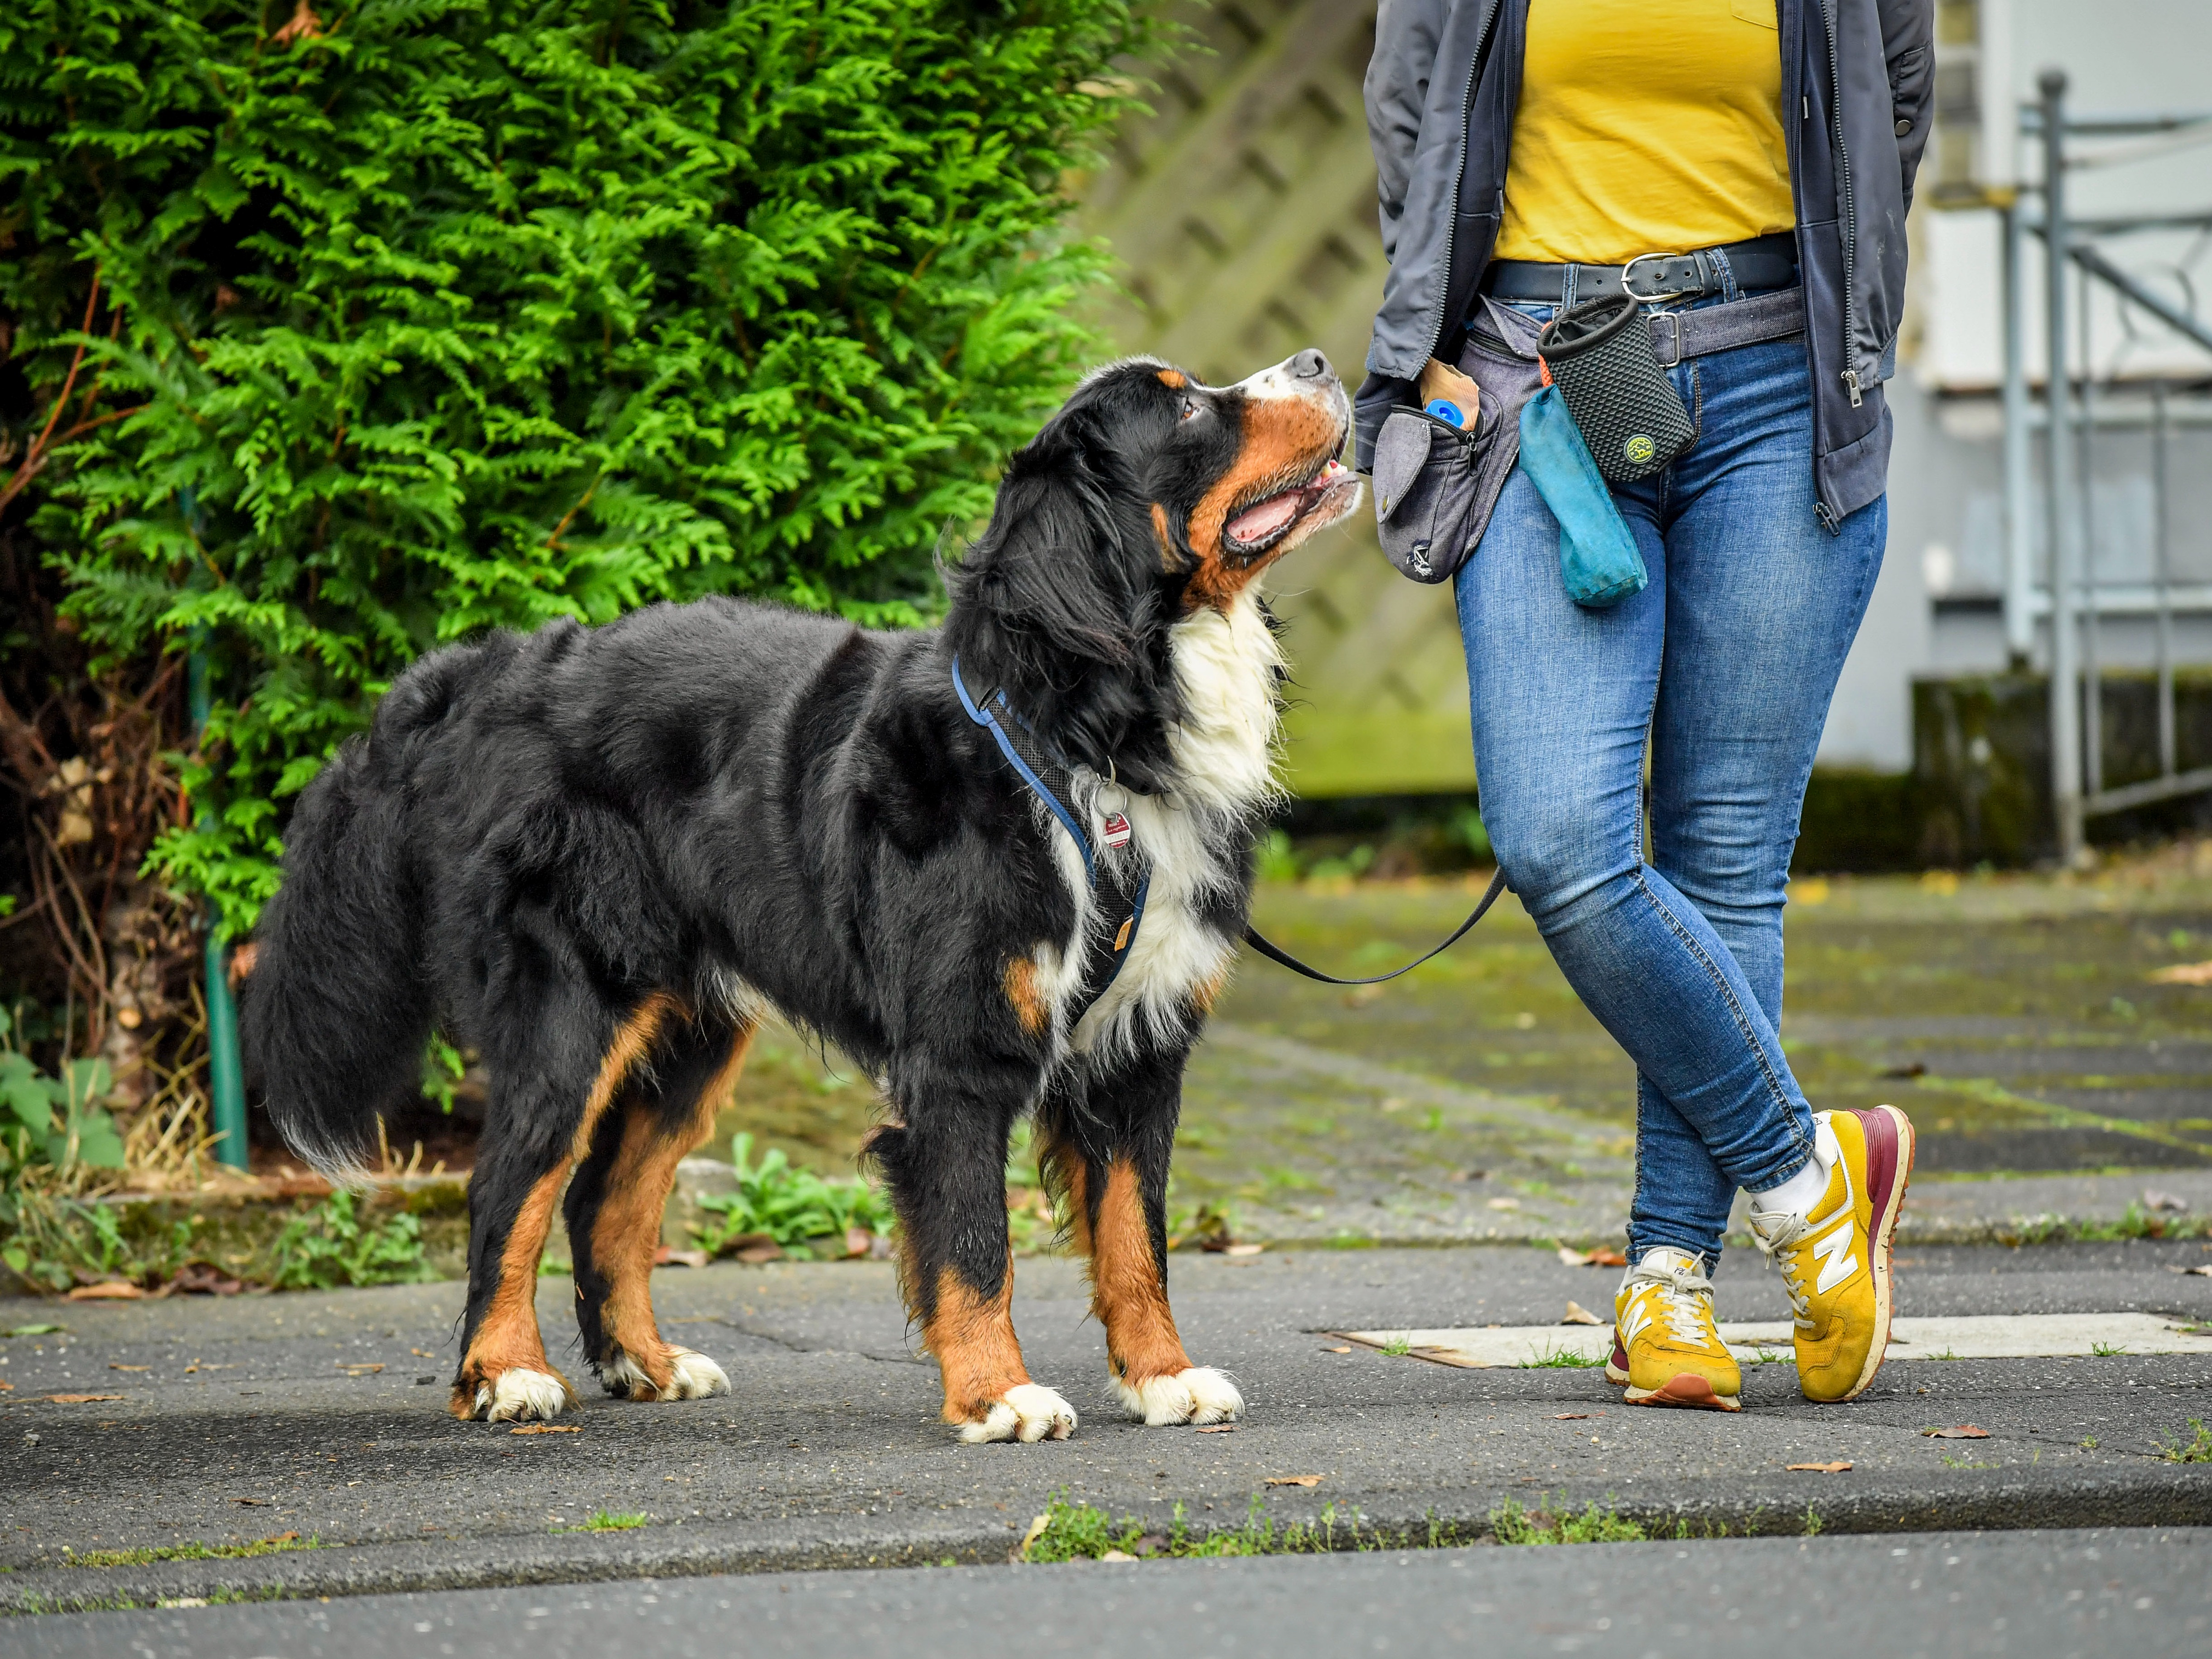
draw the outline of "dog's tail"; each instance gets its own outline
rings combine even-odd
[[[376,1144],[379,1115],[416,1088],[434,1009],[422,967],[421,908],[409,872],[402,788],[377,776],[373,747],[356,739],[343,749],[308,787],[287,830],[283,884],[256,927],[252,967],[240,988],[240,1026],[248,1073],[285,1140],[315,1168],[337,1177],[359,1172]]]

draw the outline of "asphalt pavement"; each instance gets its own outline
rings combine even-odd
[[[707,1401],[635,1406],[592,1395],[550,1434],[453,1421],[443,1411],[461,1285],[112,1304],[0,1304],[0,1330],[60,1320],[68,1332],[0,1340],[0,1608],[54,1610],[221,1595],[334,1595],[791,1569],[1000,1562],[1055,1493],[1164,1527],[1178,1507],[1198,1530],[1241,1524],[1255,1501],[1278,1522],[1334,1517],[1368,1543],[1477,1539],[1500,1506],[1600,1505],[1697,1535],[2069,1526],[2171,1526],[2212,1522],[2212,1463],[2172,1461],[2197,1443],[2191,1419],[2212,1417],[2212,1358],[2133,1355],[2040,1360],[1892,1359],[1869,1396],[1844,1407],[1803,1402],[1786,1362],[1751,1369],[1740,1414],[1627,1410],[1596,1369],[1456,1370],[1337,1342],[1330,1331],[1556,1322],[1570,1299],[1606,1313],[1617,1272],[1571,1267],[1528,1247],[1177,1255],[1171,1288],[1193,1355],[1237,1375],[1251,1409],[1233,1433],[1143,1428],[1119,1418],[1074,1263],[1022,1261],[1014,1309],[1033,1373],[1077,1405],[1082,1426],[1066,1443],[963,1447],[937,1419],[936,1369],[915,1352],[887,1267],[872,1263],[724,1266],[654,1275],[664,1329],[723,1364],[735,1393]],[[1909,1314],[2148,1311],[2212,1320],[2212,1279],[2176,1271],[2212,1261],[2203,1243],[2141,1242],[2025,1248],[1929,1246],[1900,1260],[1900,1310]],[[1783,1286],[1749,1252],[1730,1252],[1717,1280],[1724,1319],[1784,1317]],[[538,1304],[556,1359],[575,1374],[568,1279],[544,1279]],[[1923,1431],[1966,1424],[1987,1438],[1932,1439]],[[272,1553],[191,1559],[266,1540]]]
[[[459,1654],[580,1659],[641,1650],[670,1659],[838,1656],[843,1659],[955,1659],[1016,1651],[1039,1659],[1109,1651],[1217,1656],[1476,1651],[1502,1656],[1598,1653],[1698,1659],[1864,1659],[1864,1656],[2195,1656],[2212,1646],[2212,1583],[2203,1570],[2212,1534],[2174,1528],[1437,1550],[1286,1559],[829,1572],[377,1596],[346,1601],[88,1614],[0,1623],[0,1656],[64,1659],[422,1659]]]

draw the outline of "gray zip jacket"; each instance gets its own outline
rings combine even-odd
[[[1881,386],[1892,376],[1905,293],[1906,212],[1932,114],[1932,0],[1778,0],[1782,93],[1808,326],[1817,516],[1830,527],[1883,493],[1892,434]],[[1375,439],[1391,407],[1419,402],[1412,385],[1431,356],[1455,356],[1458,332],[1475,298],[1500,225],[1513,120],[1518,100],[1529,0],[1381,0],[1375,50],[1364,82],[1370,138],[1380,175],[1381,233],[1389,267],[1358,403],[1358,466],[1370,471]],[[1663,6],[1651,15],[1651,27],[1663,27]]]

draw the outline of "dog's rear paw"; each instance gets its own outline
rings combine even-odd
[[[1225,1374],[1212,1367],[1190,1367],[1178,1373],[1154,1376],[1134,1384],[1117,1374],[1111,1380],[1128,1413],[1148,1425],[1207,1425],[1235,1420],[1244,1410],[1241,1394]]]
[[[672,1346],[665,1350],[669,1376],[665,1387],[656,1383],[647,1371],[625,1352],[617,1350],[612,1360],[599,1368],[602,1382],[610,1394],[639,1401],[698,1399],[730,1392],[728,1376],[715,1362],[695,1351]]]
[[[550,1419],[574,1401],[568,1382],[556,1374],[516,1367],[502,1372],[495,1379],[477,1382],[472,1395],[463,1387],[456,1391],[453,1414],[463,1419],[495,1422]]]
[[[1044,1439],[1063,1440],[1070,1437],[1079,1425],[1075,1409],[1054,1391],[1031,1382],[1012,1387],[990,1406],[983,1419],[962,1425],[960,1439],[969,1443],[1003,1441],[1032,1443]]]

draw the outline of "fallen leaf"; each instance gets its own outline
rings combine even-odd
[[[704,1250],[684,1250],[663,1243],[656,1249],[653,1262],[654,1267],[678,1266],[693,1268],[703,1268],[710,1259]]]
[[[295,1541],[301,1538],[301,1534],[295,1529],[256,1540],[260,1544],[268,1545]]]
[[[144,1372],[151,1370],[150,1366],[126,1364],[110,1361],[108,1369],[127,1372]]]
[[[146,1293],[142,1288],[127,1281],[112,1280],[74,1288],[67,1293],[67,1299],[76,1301],[143,1299]]]
[[[1049,1525],[1050,1516],[1048,1513],[1043,1513],[1036,1516],[1030,1524],[1013,1553],[1014,1559],[1025,1559],[1028,1550],[1042,1534]]]
[[[2160,983],[2197,985],[2212,985],[2212,960],[2193,963],[2178,964],[2152,973],[2148,977],[2151,982]]]
[[[8,1330],[4,1334],[9,1337],[25,1337],[51,1334],[66,1334],[67,1328],[59,1324],[47,1323],[34,1323],[17,1326]]]
[[[250,1507],[264,1507],[270,1506],[270,1501],[250,1497],[234,1497],[229,1501],[237,1505]]]
[[[1586,1253],[1583,1259],[1586,1265],[1600,1267],[1626,1267],[1627,1261],[1625,1253],[1611,1248],[1595,1248]]]
[[[2142,1201],[2147,1209],[2153,1212],[2185,1212],[2189,1206],[2186,1200],[2176,1195],[2156,1189],[2147,1189],[2142,1195]]]
[[[1501,1197],[1487,1200],[1487,1207],[1499,1211],[1517,1211],[1521,1206],[1520,1202],[1517,1199],[1508,1197]]]
[[[2170,1266],[2169,1271],[2188,1275],[2212,1277],[2212,1263],[2203,1263],[2190,1266]]]
[[[15,1385],[10,1382],[0,1379],[0,1392],[10,1392],[14,1391]]]
[[[579,1434],[584,1431],[580,1426],[556,1425],[542,1423],[531,1423],[514,1427],[508,1431],[514,1435]]]
[[[1573,1413],[1554,1414],[1554,1420],[1583,1420],[1589,1417],[1589,1413]]]
[[[1222,1253],[1231,1258],[1245,1258],[1256,1256],[1263,1253],[1265,1245],[1255,1243],[1230,1243]]]
[[[1352,1352],[1351,1345],[1324,1347],[1322,1352],[1336,1354],[1345,1354]],[[2195,1271],[2194,1268],[2184,1271]]]
[[[319,39],[324,32],[320,20],[306,0],[301,0],[292,19],[270,36],[271,43],[281,46],[288,46],[296,39]]]
[[[1585,1265],[1584,1255],[1562,1244],[1557,1250],[1558,1258],[1564,1265],[1577,1267]]]
[[[1116,1548],[1109,1550],[1097,1559],[1103,1563],[1133,1563],[1138,1560],[1138,1557]]]
[[[196,1261],[186,1263],[177,1270],[161,1293],[175,1292],[224,1296],[237,1295],[246,1289],[243,1281],[225,1273],[211,1262]]]
[[[358,1376],[380,1373],[385,1369],[384,1364],[377,1363],[350,1363],[340,1361],[335,1363],[350,1376]]]
[[[1608,1323],[1571,1299],[1559,1322],[1565,1324],[1596,1327]]]
[[[1846,1472],[1852,1469],[1853,1464],[1846,1460],[1824,1463],[1802,1463],[1788,1465],[1786,1468],[1790,1471],[1818,1472],[1826,1474]]]
[[[848,1227],[845,1236],[846,1253],[848,1259],[864,1258],[869,1254],[874,1241],[874,1236],[869,1229],[858,1226]]]
[[[1311,1488],[1318,1486],[1325,1477],[1318,1474],[1265,1478],[1264,1484],[1269,1486],[1294,1486],[1304,1488]]]
[[[43,1396],[46,1401],[55,1403],[87,1403],[119,1401],[126,1397],[117,1394],[97,1393],[58,1393]]]
[[[436,1358],[435,1354],[430,1351],[410,1347],[410,1351],[412,1355],[422,1358]]]
[[[1197,1432],[1212,1434],[1235,1432],[1237,1425],[1232,1422],[1198,1426]]]
[[[1951,1439],[1990,1438],[1990,1431],[1975,1425],[1963,1425],[1959,1426],[1923,1429],[1920,1432],[1923,1437]]]
[[[1883,1078],[1895,1079],[1917,1079],[1926,1075],[1928,1068],[1923,1061],[1915,1060],[1890,1066],[1882,1070],[1879,1074]]]

